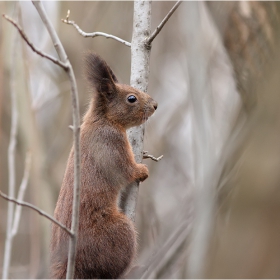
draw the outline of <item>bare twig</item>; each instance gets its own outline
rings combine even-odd
[[[67,269],[67,273],[66,278],[71,280],[74,276],[74,268],[75,262],[77,241],[78,235],[79,214],[80,196],[80,118],[78,96],[76,81],[74,73],[72,66],[69,61],[65,51],[52,24],[47,15],[41,1],[31,1],[37,10],[43,22],[47,29],[58,55],[62,61],[66,66],[65,70],[67,74],[70,81],[71,86],[73,121],[74,154],[74,188],[73,201],[72,216],[71,229],[72,235],[69,244],[69,249]]]
[[[161,160],[163,157],[163,155],[161,155],[161,156],[157,158],[152,155],[149,155],[147,151],[143,151],[143,159],[148,159],[149,158],[157,162]]]
[[[183,1],[179,0],[172,8],[162,21],[155,30],[152,34],[146,41],[146,47],[150,48],[152,42],[159,33],[163,27],[172,15],[182,2]]]
[[[30,173],[31,159],[31,155],[29,151],[26,156],[25,164],[24,175],[22,179],[22,181],[20,185],[18,194],[17,201],[22,201],[24,196],[25,191],[28,183]],[[19,223],[21,214],[22,207],[18,205],[16,206],[13,222],[13,225],[11,233],[12,237],[13,237],[17,234],[18,228]]]
[[[63,68],[65,70],[69,69],[68,68],[66,64],[55,58],[41,51],[32,44],[21,27],[12,19],[8,16],[7,15],[3,15],[4,18],[6,19],[16,27],[19,32],[21,36],[33,51],[39,55],[49,60]]]
[[[129,47],[131,47],[131,43],[128,42],[120,38],[113,35],[102,32],[97,32],[87,33],[81,30],[81,28],[73,21],[69,21],[70,11],[69,9],[67,13],[66,19],[62,19],[62,23],[63,22],[70,25],[74,26],[80,35],[87,38],[88,37],[95,38],[93,37],[101,36],[105,37],[108,39],[113,39]]]
[[[45,212],[41,210],[35,206],[29,203],[21,201],[19,201],[8,196],[1,191],[0,192],[0,196],[8,201],[15,203],[18,205],[27,207],[35,211],[41,215],[45,217],[60,227],[64,230],[72,237],[73,237],[73,233],[66,227],[58,221],[56,220],[51,216]]]

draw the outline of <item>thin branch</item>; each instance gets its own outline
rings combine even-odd
[[[3,16],[4,18],[15,26],[19,32],[21,36],[33,51],[39,55],[49,60],[63,68],[65,70],[69,69],[68,68],[68,66],[66,64],[55,58],[50,55],[47,54],[42,51],[41,51],[31,43],[27,36],[21,27],[12,19],[8,16],[3,14]]]
[[[53,26],[46,13],[41,1],[31,1],[37,10],[44,24],[47,29],[52,41],[55,48],[60,58],[67,67],[65,69],[71,84],[72,108],[73,127],[74,149],[74,188],[73,201],[72,216],[71,229],[72,235],[69,244],[69,248],[66,279],[73,279],[74,275],[76,252],[78,233],[79,217],[80,195],[80,119],[79,106],[77,86],[75,77],[73,69],[60,40]]]
[[[73,233],[66,227],[58,221],[56,220],[51,216],[45,212],[41,210],[35,206],[29,203],[21,201],[19,201],[8,196],[1,191],[0,192],[0,196],[8,201],[15,203],[18,205],[27,207],[35,211],[60,227],[64,230],[72,237],[73,237]]]
[[[143,154],[143,159],[148,159],[149,158],[157,162],[161,160],[163,157],[163,155],[161,155],[161,156],[157,158],[152,155],[149,155],[147,151],[144,151]]]
[[[179,0],[173,7],[165,17],[152,34],[146,41],[146,47],[150,48],[152,42],[159,33],[163,27],[172,15],[182,2],[183,1]]]
[[[120,38],[113,35],[102,32],[97,32],[87,33],[82,30],[81,29],[74,21],[69,21],[70,10],[69,12],[69,9],[66,18],[67,19],[62,19],[62,23],[63,22],[67,24],[71,25],[75,27],[79,34],[86,38],[89,37],[93,38],[98,36],[102,36],[108,39],[113,39],[129,47],[131,47],[131,43],[128,42]]]
[[[31,154],[29,151],[26,156],[25,164],[24,175],[22,179],[22,181],[20,185],[18,194],[17,201],[22,201],[24,196],[25,191],[28,183],[30,173],[31,161]],[[17,234],[19,222],[20,220],[22,207],[19,205],[16,206],[13,222],[13,225],[11,233],[12,237],[13,237]]]
[[[14,37],[12,41],[12,46],[11,69],[12,69],[10,78],[11,110],[11,122],[10,139],[8,151],[8,163],[9,185],[9,190],[8,192],[9,196],[14,197],[15,195],[16,173],[15,159],[15,155],[17,140],[18,114],[17,102],[16,97],[16,87],[15,85],[16,81],[15,67],[17,54],[16,49],[18,38],[17,33],[13,33]],[[14,209],[14,203],[8,203],[7,220],[7,227],[5,243],[5,247],[3,263],[3,269],[2,278],[4,279],[8,278],[9,274],[9,270],[11,257],[12,245],[12,235],[11,235],[13,223]],[[15,8],[14,12],[18,17],[19,9],[19,5],[15,3]]]

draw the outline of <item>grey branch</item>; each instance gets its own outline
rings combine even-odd
[[[34,52],[43,57],[49,60],[63,68],[65,71],[68,68],[66,64],[55,58],[50,55],[47,54],[42,51],[41,51],[31,43],[27,36],[21,27],[12,19],[8,16],[7,15],[3,15],[3,17],[15,26],[19,32],[21,36],[28,45]]]
[[[165,17],[152,34],[146,41],[146,47],[150,48],[152,42],[159,33],[163,27],[172,15],[182,2],[183,1],[179,0],[173,7]]]
[[[73,202],[72,215],[71,232],[73,233],[70,240],[68,258],[66,279],[73,279],[74,275],[74,268],[75,262],[78,233],[79,217],[80,193],[80,119],[79,106],[77,86],[75,77],[73,69],[60,40],[53,26],[46,13],[41,1],[31,1],[37,10],[44,24],[47,29],[52,41],[55,48],[60,58],[66,66],[65,70],[68,76],[71,85],[72,107],[73,128],[74,148],[74,187]]]
[[[69,12],[69,9],[66,18],[67,19],[62,19],[62,23],[63,22],[67,24],[71,25],[75,27],[79,34],[86,38],[89,37],[93,38],[98,36],[102,36],[108,39],[113,39],[129,47],[131,47],[131,43],[128,42],[120,38],[113,35],[102,32],[97,32],[87,33],[82,30],[74,21],[69,21],[70,10]]]
[[[21,201],[19,201],[15,199],[11,198],[5,194],[1,191],[0,192],[0,196],[8,201],[15,203],[18,205],[24,206],[29,208],[35,211],[41,215],[45,217],[60,227],[64,230],[71,236],[73,236],[73,234],[69,229],[45,212],[41,210],[35,206],[29,203]]]
[[[149,155],[147,151],[143,151],[143,159],[148,159],[149,158],[157,162],[161,160],[163,157],[163,155],[161,155],[161,156],[157,158],[152,155]]]

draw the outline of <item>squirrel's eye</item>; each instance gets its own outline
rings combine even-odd
[[[137,98],[133,95],[131,95],[127,97],[127,99],[129,103],[133,103],[137,101]]]

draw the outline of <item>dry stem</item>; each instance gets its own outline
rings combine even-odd
[[[74,21],[69,21],[70,12],[69,9],[66,18],[67,19],[62,19],[62,23],[63,22],[67,24],[71,25],[75,27],[79,34],[86,38],[89,37],[93,38],[98,36],[102,36],[108,39],[113,39],[129,47],[131,47],[131,43],[128,42],[116,36],[102,32],[97,32],[87,33],[82,30]]]
[[[35,211],[41,215],[45,217],[51,221],[52,222],[56,224],[64,230],[72,237],[73,235],[73,233],[66,227],[58,221],[45,212],[41,210],[35,206],[29,203],[21,201],[19,201],[8,196],[1,191],[0,192],[0,196],[8,201],[15,203],[18,205],[27,207],[34,210]]]

